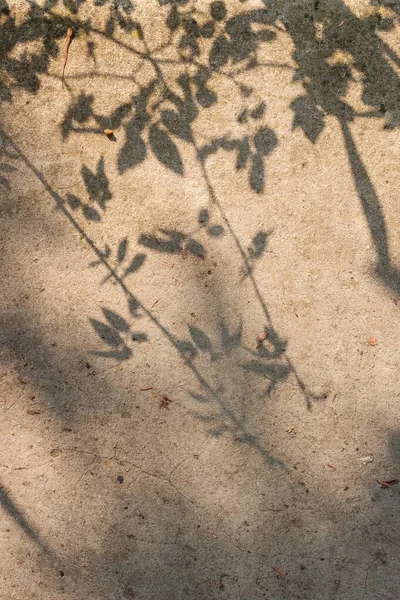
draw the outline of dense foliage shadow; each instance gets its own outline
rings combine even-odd
[[[377,254],[377,273],[386,286],[399,292],[399,271],[391,262],[386,223],[378,195],[359,154],[349,126],[357,118],[383,119],[386,130],[399,125],[399,78],[391,63],[400,65],[400,58],[377,34],[395,27],[396,8],[393,3],[373,2],[370,12],[357,16],[341,1],[307,1],[296,3],[260,2],[260,8],[245,10],[230,17],[228,5],[222,1],[213,2],[204,10],[188,0],[172,2],[161,0],[160,5],[165,12],[166,40],[154,49],[149,46],[142,26],[134,19],[135,9],[130,0],[114,2],[96,1],[93,6],[109,9],[103,30],[94,27],[90,18],[81,18],[80,14],[90,3],[85,0],[65,2],[50,0],[41,5],[32,1],[23,21],[17,23],[10,4],[3,0],[1,11],[0,68],[3,74],[0,97],[3,102],[11,102],[13,90],[19,87],[36,94],[40,87],[40,77],[47,72],[51,62],[60,52],[60,42],[69,27],[88,36],[88,54],[95,56],[99,40],[106,37],[153,68],[153,75],[146,83],[136,82],[134,95],[108,114],[97,114],[93,108],[94,96],[83,93],[72,102],[61,124],[63,138],[78,133],[102,134],[104,129],[124,128],[126,140],[118,156],[118,169],[121,174],[143,162],[150,151],[167,168],[179,175],[185,175],[185,166],[182,153],[186,144],[195,146],[199,161],[205,164],[208,156],[220,150],[236,153],[236,169],[248,169],[250,187],[259,194],[265,190],[265,168],[267,158],[279,142],[275,132],[265,124],[266,99],[255,102],[256,92],[241,81],[241,76],[262,66],[259,51],[285,32],[295,44],[293,79],[303,83],[304,93],[292,102],[293,128],[300,127],[314,145],[324,129],[326,118],[332,116],[336,118],[342,131],[351,171]],[[245,104],[236,120],[244,126],[244,136],[236,137],[223,133],[204,143],[194,140],[192,125],[198,117],[218,102],[218,79],[228,80],[242,95]],[[103,211],[110,196],[106,188],[101,192],[103,172],[92,176],[83,170],[82,174],[95,201]],[[360,114],[345,99],[347,90],[355,75],[362,88],[362,100],[370,109]],[[15,59],[15,50],[33,41],[41,41],[41,51],[24,51]],[[97,207],[89,205],[81,207],[88,220],[99,221],[101,217]],[[118,31],[135,34],[136,45],[129,45],[117,38]],[[164,70],[169,64],[178,67],[180,72],[171,79]],[[260,120],[257,130],[246,131],[247,123]],[[80,201],[72,196],[70,205],[78,209]],[[162,54],[165,49],[175,51],[166,58]],[[91,72],[92,78],[102,74]]]
[[[208,225],[209,213],[205,208],[198,218],[211,236],[218,237],[226,230],[235,238],[244,262],[244,275],[251,278],[265,313],[267,337],[279,339],[270,322],[270,316],[253,277],[254,260],[263,254],[267,233],[260,232],[253,242],[253,248],[245,252],[233,231],[216,196],[206,167],[207,157],[219,150],[236,152],[236,170],[249,168],[249,184],[258,194],[265,190],[265,160],[279,142],[272,128],[265,125],[266,101],[253,102],[254,91],[240,81],[240,76],[261,66],[258,54],[261,45],[273,43],[279,31],[285,30],[295,43],[294,59],[297,65],[293,78],[303,81],[305,94],[292,101],[293,128],[300,127],[311,142],[316,143],[323,130],[328,114],[336,117],[342,130],[350,165],[377,254],[380,275],[391,288],[398,289],[398,272],[391,264],[385,221],[379,200],[353,140],[349,123],[359,116],[386,119],[385,127],[392,128],[398,125],[398,77],[386,59],[385,52],[393,59],[393,52],[378,39],[376,30],[392,28],[394,19],[382,18],[380,13],[363,19],[356,17],[341,0],[329,4],[321,2],[288,3],[282,13],[275,3],[229,16],[229,8],[224,1],[211,2],[208,14],[187,0],[159,3],[169,8],[165,14],[168,38],[160,47],[150,50],[140,23],[134,20],[134,6],[129,0],[112,3],[96,1],[95,6],[108,6],[109,13],[103,30],[96,29],[89,19],[81,19],[80,14],[87,1],[60,3],[56,0],[46,0],[43,6],[32,2],[23,21],[18,23],[8,3],[3,1],[1,28],[1,70],[8,76],[3,78],[1,100],[11,103],[13,90],[19,87],[36,94],[40,87],[40,75],[47,72],[51,61],[60,51],[60,41],[70,26],[76,35],[81,31],[94,37],[88,41],[88,52],[95,57],[97,44],[96,36],[109,38],[153,67],[154,76],[133,95],[131,101],[123,103],[110,114],[97,114],[93,108],[94,96],[83,92],[71,104],[60,125],[63,139],[73,134],[101,134],[105,128],[124,128],[126,139],[117,159],[120,175],[144,161],[149,150],[165,167],[182,176],[185,170],[182,154],[185,143],[194,147],[210,192],[210,201],[218,206],[222,224]],[[238,88],[246,104],[236,119],[246,132],[238,139],[225,134],[201,144],[195,141],[192,126],[198,115],[218,102],[218,90],[214,85],[218,77],[227,78]],[[71,211],[81,210],[87,220],[100,222],[112,197],[102,157],[94,174],[83,164],[81,174],[91,202],[87,204],[73,194],[55,198],[59,207],[63,206],[72,223]],[[126,321],[110,309],[103,309],[106,323],[92,318],[93,327],[110,349],[99,354],[121,360],[130,357],[132,352],[121,334],[128,334],[134,341],[147,339],[144,332],[130,332]],[[137,242],[148,250],[169,253],[187,252],[204,259],[205,249],[202,243],[182,232],[161,230],[162,237],[143,234]],[[364,115],[358,115],[343,99],[352,75],[351,67],[363,74],[363,102],[377,108]],[[144,265],[146,254],[137,253],[125,264],[128,239],[123,239],[115,251],[120,283]],[[294,367],[290,362],[277,373],[272,373],[270,367],[253,361],[246,367],[271,379],[269,390]],[[19,59],[12,58],[15,47],[39,40],[43,43],[40,52],[24,52]],[[115,37],[118,30],[137,34],[138,46],[125,46]],[[176,340],[177,350],[195,355],[196,341],[191,333],[192,340]],[[168,64],[178,65],[181,73],[170,82],[163,69]],[[104,251],[96,250],[99,262],[107,263],[113,251],[107,246]],[[7,185],[6,173],[15,168],[10,161],[1,163],[3,185]],[[205,334],[197,334],[197,347],[203,350],[211,344]],[[175,59],[162,59],[162,49],[175,48]],[[132,314],[137,315],[139,301],[133,296],[128,300]],[[255,133],[246,133],[247,123],[261,122]],[[6,138],[2,137],[3,155],[9,156]],[[65,10],[63,17],[55,10],[61,4]],[[105,279],[116,275],[112,267]],[[307,388],[296,375],[303,392]],[[372,60],[367,59],[366,51],[372,54]],[[210,357],[217,355],[210,350]]]
[[[104,128],[124,127],[126,140],[118,155],[118,169],[121,175],[128,169],[135,167],[145,160],[148,150],[166,167],[178,175],[184,175],[184,163],[179,143],[189,144],[195,149],[210,196],[210,202],[217,207],[220,216],[211,223],[208,209],[203,209],[199,216],[199,226],[212,238],[219,238],[225,231],[233,237],[243,260],[243,276],[250,278],[265,315],[265,337],[272,343],[280,337],[275,332],[268,310],[254,278],[255,261],[261,256],[266,245],[267,232],[258,232],[248,250],[243,249],[232,228],[216,195],[206,167],[207,157],[220,149],[236,152],[236,169],[248,168],[250,186],[259,194],[265,189],[265,160],[278,144],[276,133],[264,125],[266,109],[265,101],[254,103],[251,98],[253,91],[238,80],[237,75],[258,66],[257,53],[260,44],[269,43],[276,38],[276,32],[269,27],[272,23],[270,13],[262,8],[251,10],[229,17],[225,2],[211,2],[208,16],[188,2],[172,2],[166,14],[168,39],[161,47],[150,50],[140,24],[132,20],[133,8],[130,3],[116,3],[110,6],[108,19],[103,31],[94,28],[89,20],[79,20],[79,13],[85,2],[65,6],[71,17],[61,17],[53,11],[58,2],[46,2],[43,8],[33,3],[26,17],[28,31],[40,21],[41,25],[35,35],[43,38],[44,53],[48,52],[47,38],[54,29],[71,27],[76,35],[82,30],[87,34],[103,36],[121,44],[114,36],[115,27],[128,32],[136,31],[140,49],[129,47],[125,48],[153,67],[154,76],[133,95],[131,102],[124,102],[109,115],[98,115],[93,108],[94,96],[83,93],[73,101],[61,123],[61,132],[64,139],[73,134],[102,134]],[[203,145],[195,141],[192,125],[201,111],[206,110],[218,102],[218,94],[208,86],[214,76],[228,77],[249,102],[237,117],[237,122],[245,128],[249,121],[262,122],[251,135],[246,133],[242,138],[217,137]],[[94,174],[83,164],[80,173],[89,196],[90,205],[69,192],[64,199],[51,189],[57,205],[80,231],[71,213],[80,209],[87,220],[100,222],[112,197],[102,157]],[[120,360],[128,359],[133,353],[126,340],[142,341],[147,339],[144,331],[131,332],[126,320],[111,309],[103,309],[105,322],[92,318],[93,328],[110,349],[98,351],[99,355]],[[109,268],[106,278],[115,278],[129,298],[129,310],[136,317],[141,304],[125,285],[126,278],[142,267],[147,256],[143,253],[137,253],[127,261],[128,239],[122,239],[115,251],[108,247],[101,251],[91,240],[98,261]],[[137,242],[148,250],[170,253],[188,253],[204,259],[205,246],[192,236],[182,232],[161,230],[162,237],[142,234]],[[283,367],[265,366],[254,357],[247,364],[247,369],[269,380],[268,393],[292,371],[310,407],[313,396],[302,381],[281,346],[280,354],[285,357]],[[176,340],[172,332],[163,331],[195,372],[192,359],[197,351],[209,349],[210,358],[217,357],[205,332],[191,333],[191,340]],[[163,70],[164,62],[154,55],[166,47],[177,49],[177,58],[171,60],[180,67],[180,74],[169,81]],[[6,31],[10,30],[8,50],[24,37],[24,24],[15,25],[14,18],[6,9]],[[229,62],[239,71],[227,74],[220,70]],[[44,176],[32,164],[32,169],[49,188]],[[13,85],[22,86],[29,85],[22,79],[15,79]],[[90,52],[95,55],[97,43],[93,41]],[[196,373],[203,386],[206,382],[201,374]],[[187,72],[190,65],[195,67],[194,75]],[[30,57],[30,64],[36,65],[35,55]],[[6,64],[11,74],[16,66]],[[200,40],[209,44],[201,49]],[[215,390],[210,389],[211,396],[217,397]],[[11,86],[6,100],[11,100]],[[234,418],[235,428],[239,422]]]

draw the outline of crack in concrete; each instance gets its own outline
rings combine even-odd
[[[178,494],[184,498],[190,503],[197,508],[200,507],[198,503],[187,496],[177,488],[175,484],[170,480],[168,476],[162,475],[158,475],[147,470],[142,468],[141,466],[131,462],[125,459],[115,459],[121,464],[128,464],[140,471],[143,474],[148,476],[165,482],[169,484],[176,492]]]
[[[371,565],[369,565],[367,569],[365,578],[364,583],[364,590],[363,595],[361,600],[365,600],[364,599],[367,593],[368,587],[368,579],[371,567]]]

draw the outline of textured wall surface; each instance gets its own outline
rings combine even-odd
[[[400,231],[398,171],[400,143],[400,4],[395,0],[285,0],[200,0],[0,0],[0,392],[0,598],[6,600],[214,600],[394,600],[399,597],[400,485],[399,355]]]

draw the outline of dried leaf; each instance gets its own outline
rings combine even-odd
[[[160,400],[160,408],[165,408],[165,409],[169,410],[169,405],[172,401],[166,396],[162,396]]]
[[[258,338],[258,342],[256,346],[256,349],[259,349],[262,345],[264,341],[268,338],[268,334],[265,330],[264,334]]]
[[[381,486],[383,488],[388,488],[393,486],[399,483],[400,481],[399,479],[395,479],[387,481],[383,481],[377,480],[377,481]]]

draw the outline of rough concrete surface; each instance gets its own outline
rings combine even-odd
[[[396,0],[223,0],[0,0],[0,197],[1,201],[0,398],[0,598],[6,600],[177,600],[181,599],[356,600],[397,600],[400,596],[400,484],[399,360],[400,228],[398,173],[400,141],[400,3]],[[73,33],[62,79],[69,28]]]

